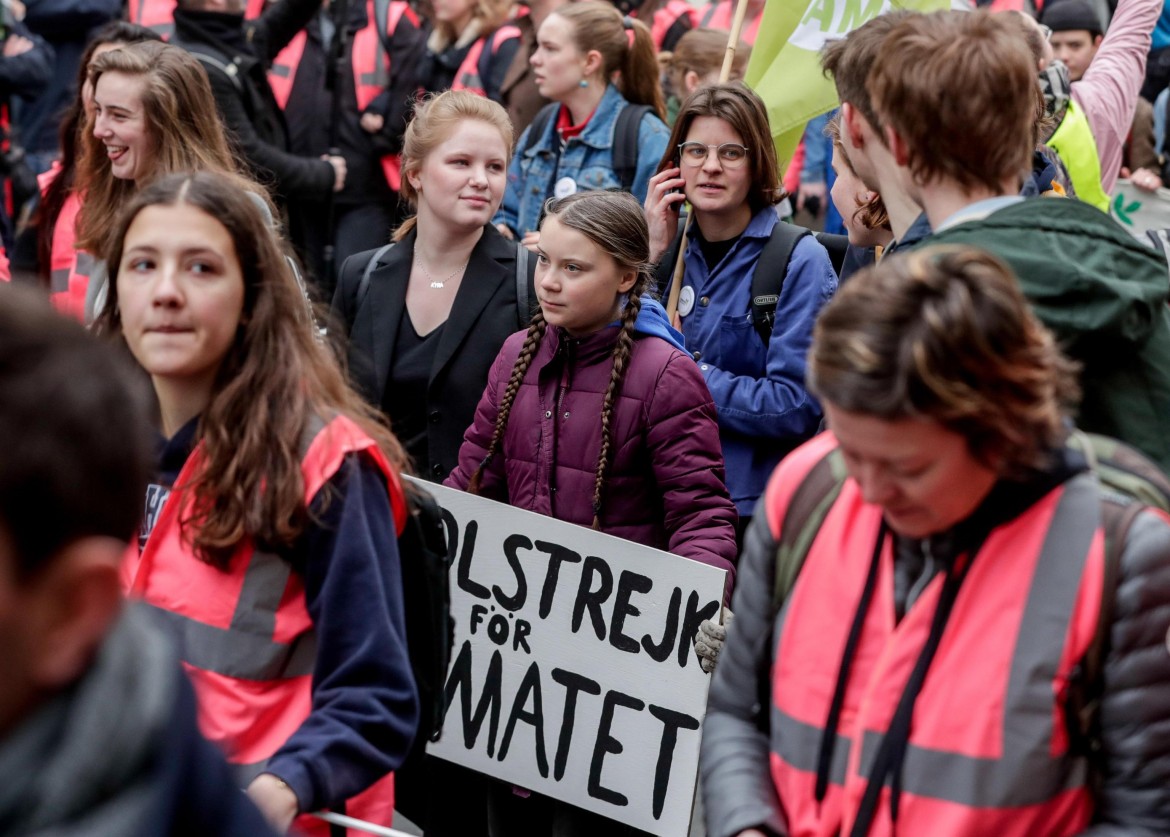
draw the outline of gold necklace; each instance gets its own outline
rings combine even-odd
[[[464,265],[458,268],[442,280],[435,280],[422,262],[420,257],[416,253],[415,260],[415,264],[422,272],[428,281],[431,289],[443,289],[446,283],[465,271],[470,261],[464,263]]]

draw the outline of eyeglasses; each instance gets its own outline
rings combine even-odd
[[[689,167],[697,167],[703,165],[708,158],[710,150],[714,149],[721,165],[727,168],[737,168],[743,165],[747,158],[748,148],[736,143],[725,143],[718,145],[708,145],[697,142],[684,142],[678,146],[679,157],[682,164]]]

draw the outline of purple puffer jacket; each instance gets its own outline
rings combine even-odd
[[[658,337],[637,335],[612,419],[612,459],[602,497],[601,528],[604,532],[728,570],[727,591],[734,581],[736,511],[726,489],[715,407],[701,374],[689,356]],[[584,526],[592,526],[594,485],[601,440],[600,411],[612,369],[612,351],[620,330],[614,326],[576,340],[550,325],[517,393],[500,450],[482,475],[481,495]],[[459,453],[458,465],[444,484],[465,490],[471,475],[483,460],[495,426],[499,403],[526,335],[518,332],[506,341],[491,369],[485,391]]]

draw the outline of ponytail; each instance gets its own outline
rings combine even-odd
[[[627,17],[633,36],[626,49],[620,67],[620,75],[617,84],[624,98],[632,104],[642,104],[651,106],[660,119],[665,121],[666,113],[659,76],[659,68],[656,48],[650,29],[639,20]]]

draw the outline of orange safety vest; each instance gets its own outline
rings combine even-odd
[[[1093,811],[1083,760],[1070,755],[1064,701],[1073,671],[1091,644],[1100,612],[1105,546],[1099,512],[1100,496],[1093,477],[1083,473],[1055,489],[1017,518],[993,529],[969,567],[914,708],[910,735],[902,765],[896,824],[891,816],[889,786],[882,788],[868,834],[1025,837],[1074,835],[1086,829]],[[862,627],[839,716],[826,793],[819,804],[815,793],[820,747],[848,636],[870,569],[881,522],[881,509],[864,502],[856,482],[849,478],[825,518],[778,618],[771,688],[771,773],[792,837],[850,835],[866,788],[868,773],[927,638],[945,579],[935,576],[897,625],[894,620],[892,538],[887,537],[879,558],[874,594]],[[779,468],[767,490],[765,507],[771,523],[781,522],[796,487],[837,443],[827,432],[791,454]]]
[[[710,28],[730,31],[733,19],[734,7],[730,0],[717,0],[704,7],[698,21],[698,28]],[[740,39],[750,45],[755,43],[762,17],[762,13],[753,19],[745,19],[741,31]]]
[[[173,14],[177,4],[175,0],[129,0],[127,11],[130,22],[144,26],[156,32],[165,40],[173,33]],[[256,20],[264,10],[266,0],[247,0],[245,14],[246,20]]]
[[[201,732],[223,750],[229,762],[240,767],[248,780],[262,772],[267,762],[304,722],[311,710],[311,682],[316,653],[314,627],[306,606],[303,580],[281,556],[257,549],[249,538],[241,542],[225,572],[195,558],[179,522],[190,514],[192,498],[186,490],[203,464],[202,444],[197,446],[182,469],[141,554],[131,554],[122,566],[122,582],[129,595],[142,600],[173,628],[179,639],[183,665],[195,688]],[[396,529],[401,534],[408,512],[401,484],[376,443],[351,420],[339,415],[315,434],[302,461],[306,505],[338,470],[347,454],[361,452],[375,462],[386,476]],[[359,819],[389,825],[393,809],[393,780],[390,774],[346,803],[347,813]],[[318,819],[299,817],[296,827],[306,834],[328,834],[328,827]]]
[[[451,90],[465,90],[480,96],[486,96],[485,81],[480,77],[479,64],[486,42],[491,41],[491,55],[494,56],[506,41],[521,38],[521,30],[513,24],[504,24],[494,31],[491,35],[479,38],[471,46],[455,75]],[[521,16],[528,13],[527,7],[522,7]]]
[[[351,59],[358,110],[362,112],[389,82],[392,58],[386,51],[378,33],[375,0],[367,0],[367,26],[353,35]],[[268,72],[268,79],[278,105],[284,110],[289,99],[305,44],[306,34],[302,29],[277,56]],[[405,0],[391,0],[388,4],[386,26],[386,41],[390,40],[403,16],[416,27],[420,24],[416,14]],[[398,192],[401,184],[401,156],[396,154],[384,156],[381,161],[384,174],[391,189]]]
[[[90,277],[97,260],[88,252],[75,249],[76,221],[82,204],[76,192],[71,192],[63,203],[53,229],[50,257],[50,294],[53,305],[59,312],[85,323],[85,303]],[[61,168],[59,162],[54,162],[53,166],[46,172],[38,176],[38,183],[43,198],[53,179],[59,175]]]

